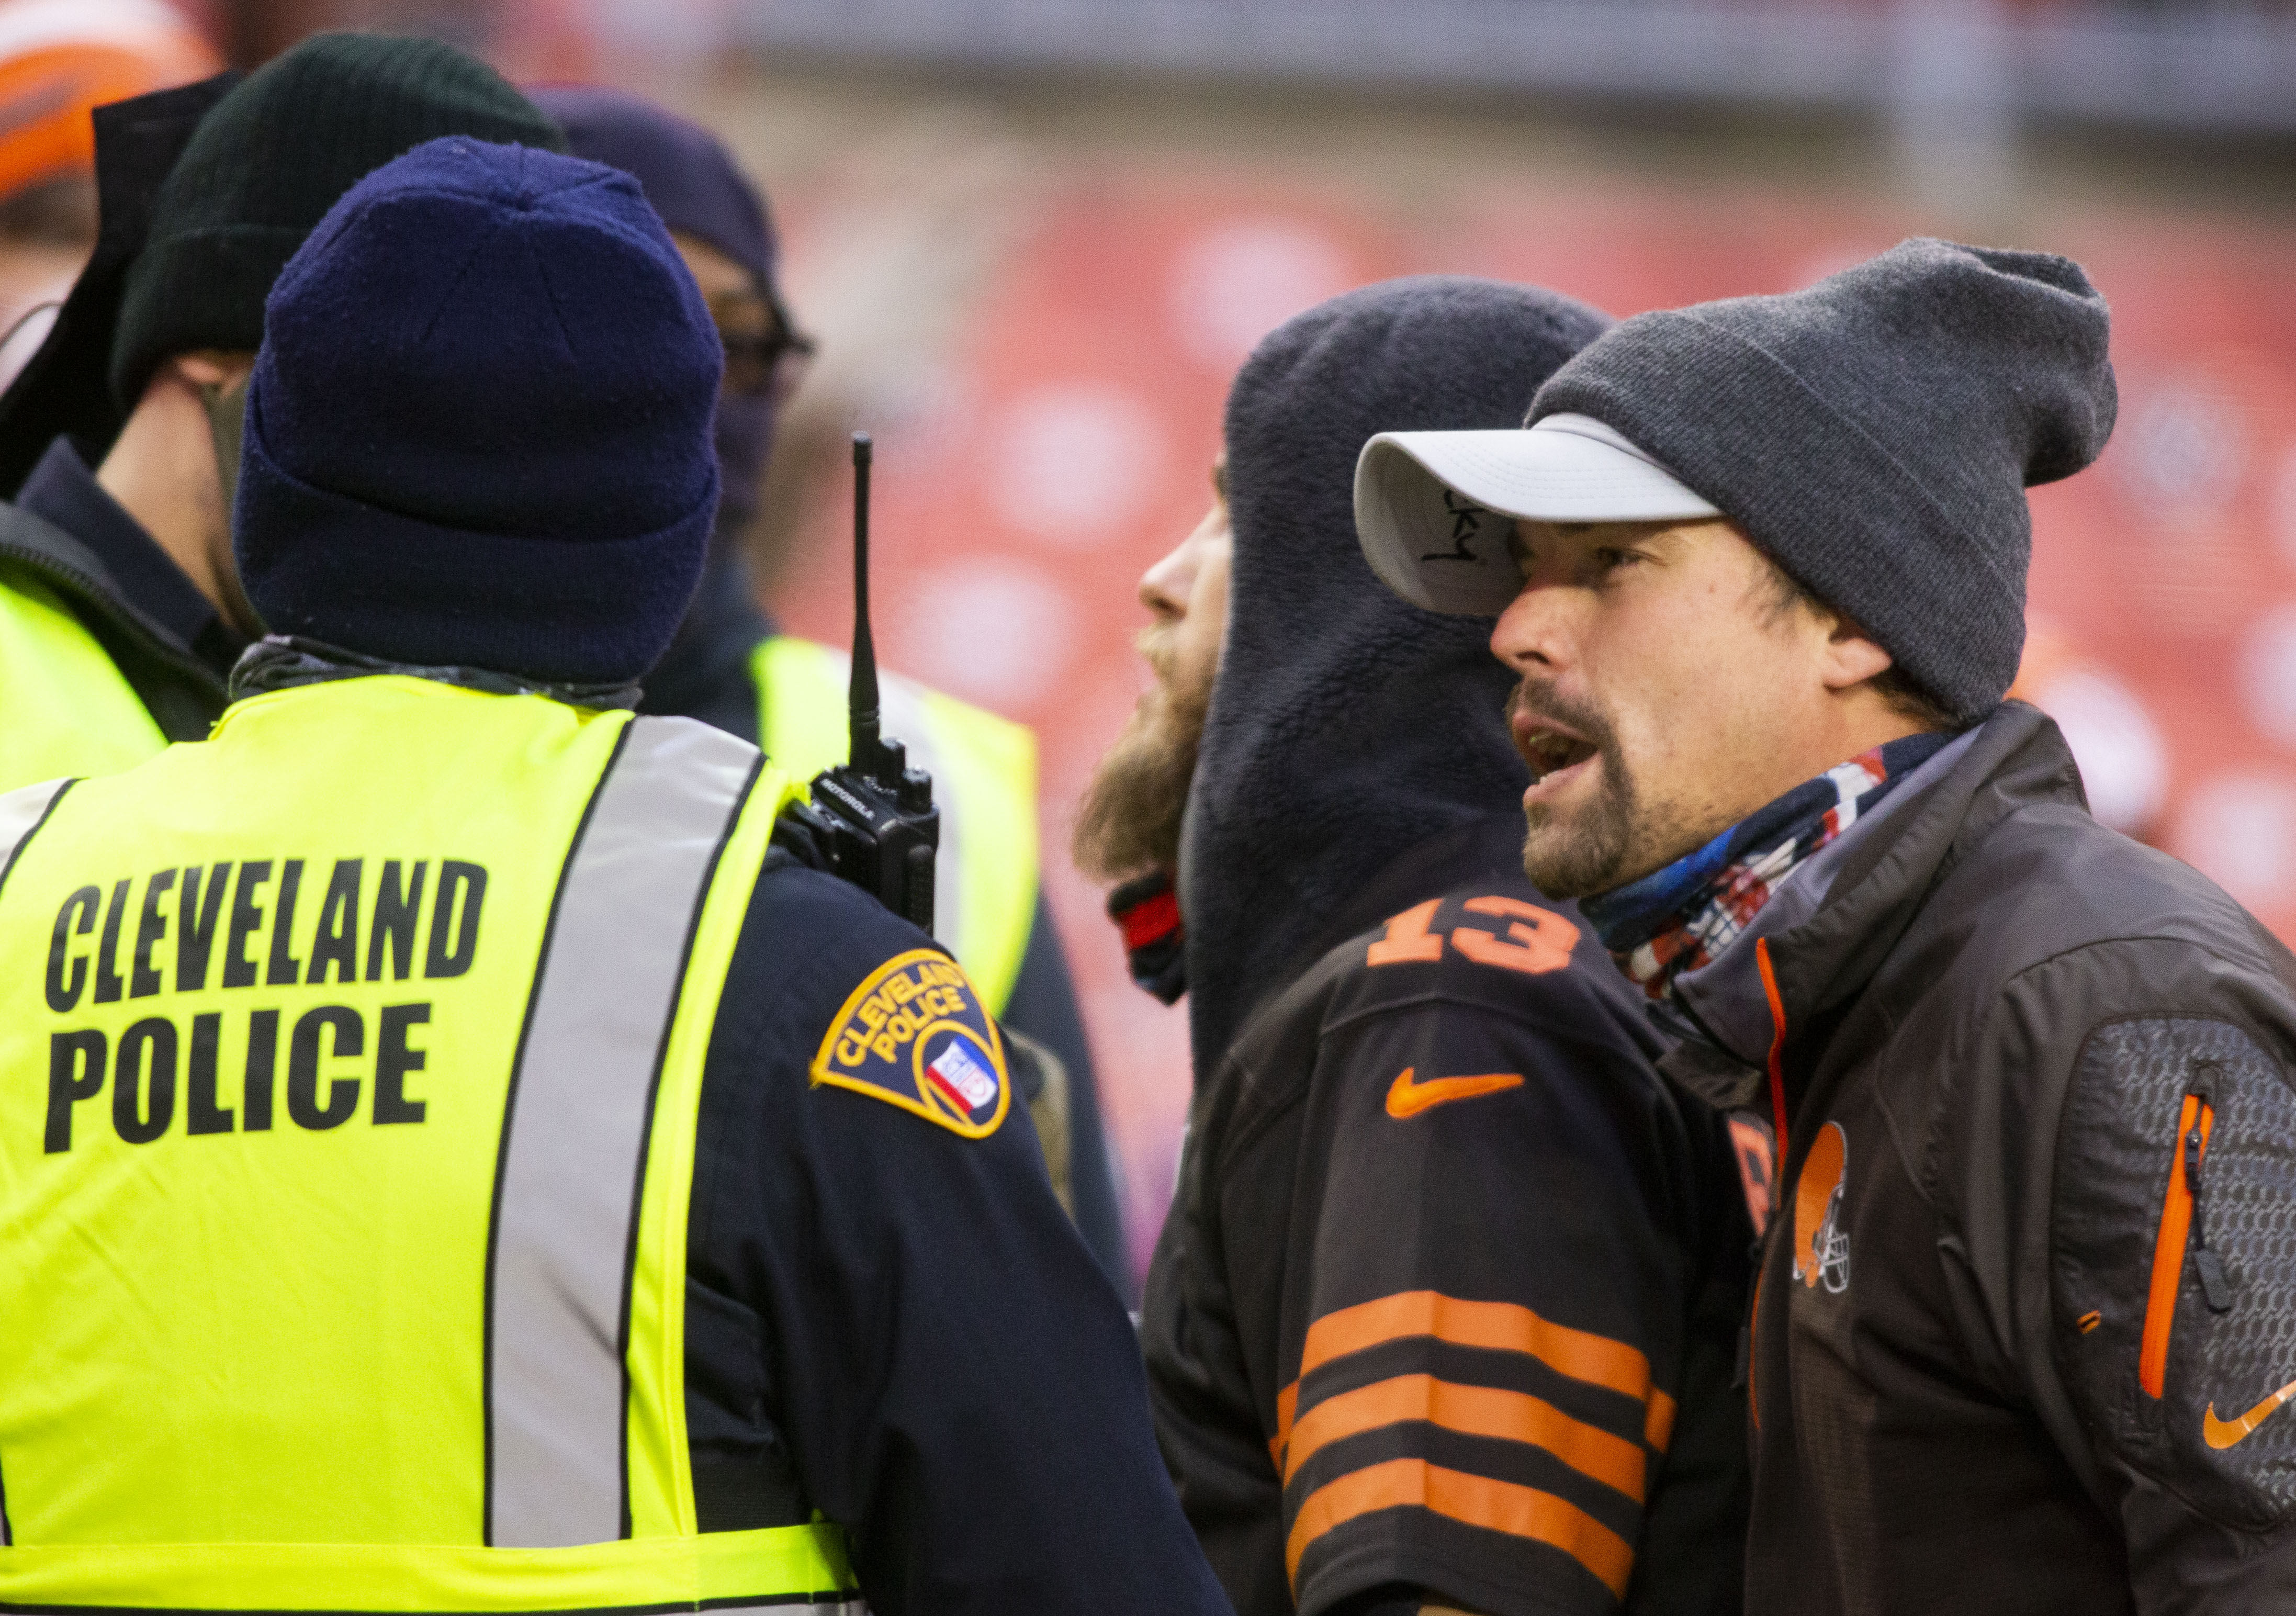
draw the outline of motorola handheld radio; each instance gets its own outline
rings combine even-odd
[[[849,762],[819,774],[811,783],[813,829],[834,874],[877,897],[890,909],[930,933],[934,922],[934,891],[939,821],[929,774],[907,767],[903,744],[881,737],[878,685],[870,622],[868,538],[872,440],[865,432],[853,436],[855,622],[849,698],[850,736]]]

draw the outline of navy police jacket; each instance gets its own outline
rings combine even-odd
[[[689,1230],[688,1418],[699,1522],[708,1531],[792,1524],[823,1514],[846,1527],[863,1589],[877,1616],[1006,1616],[1014,1612],[1182,1616],[1226,1609],[1158,1462],[1136,1339],[1118,1297],[1054,1196],[1024,1105],[1008,1106],[1003,1125],[978,1138],[862,1087],[810,1081],[815,1056],[873,971],[930,940],[852,888],[775,849],[760,879],[721,1001],[705,1069]]]

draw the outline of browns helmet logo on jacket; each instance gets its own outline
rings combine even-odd
[[[1793,1279],[1811,1289],[1822,1284],[1829,1294],[1845,1291],[1849,1278],[1849,1247],[1847,1231],[1841,1226],[1841,1210],[1847,1170],[1847,1137],[1838,1122],[1828,1121],[1814,1141],[1797,1183],[1794,1210]]]

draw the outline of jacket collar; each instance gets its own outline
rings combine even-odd
[[[245,638],[229,628],[208,598],[143,526],[102,488],[71,439],[60,437],[50,446],[17,495],[17,507],[41,518],[99,560],[107,587],[122,605],[132,608],[168,646],[196,655],[221,677],[245,645]]]
[[[145,652],[221,698],[225,679],[208,661],[133,601],[102,555],[79,538],[22,505],[0,503],[0,562],[22,567],[58,590],[82,614],[132,641]]]
[[[1676,990],[1690,1034],[1661,1063],[1672,1077],[1715,1104],[1736,1108],[1755,1100],[1774,1052],[1791,1046],[1794,1034],[1863,989],[1948,868],[2011,811],[2029,802],[2054,800],[2086,806],[2076,766],[2052,719],[2023,702],[2011,701],[1924,763],[1878,808],[1793,874],[1730,948],[1705,967],[1677,979]]]
[[[207,112],[244,77],[236,71],[96,108],[92,115],[99,217],[98,242],[41,346],[0,397],[0,494],[13,495],[56,436],[81,435],[99,459],[122,431],[126,413],[111,390],[109,361],[128,269],[145,244],[160,189]]]
[[[718,723],[718,706],[734,691],[748,723],[739,734],[756,740],[758,695],[749,671],[757,646],[781,630],[756,603],[748,568],[740,558],[734,537],[720,528],[696,594],[668,650],[644,678],[640,710],[647,713],[703,717]]]
[[[229,692],[234,701],[281,690],[383,675],[405,676],[490,694],[542,696],[574,706],[600,710],[635,710],[640,694],[637,685],[603,685],[540,681],[512,673],[472,667],[399,663],[301,636],[267,636],[249,646],[232,670]]]

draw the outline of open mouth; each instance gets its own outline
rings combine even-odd
[[[1535,783],[1594,758],[1598,749],[1593,743],[1569,734],[1541,726],[1532,726],[1521,736],[1521,750],[1532,772]]]

